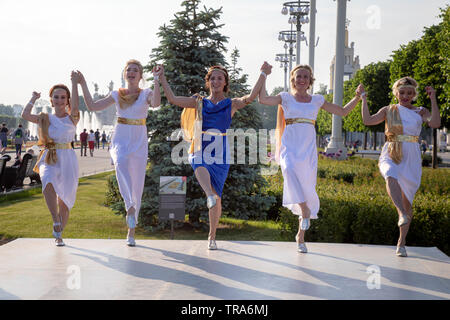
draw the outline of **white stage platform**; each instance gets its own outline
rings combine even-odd
[[[436,248],[407,247],[408,258],[396,257],[394,246],[320,243],[307,243],[309,254],[297,253],[295,242],[221,241],[217,242],[219,251],[207,251],[207,241],[169,240],[137,240],[137,247],[127,247],[124,240],[82,239],[65,239],[66,247],[56,247],[52,239],[30,239],[22,238],[0,246],[0,300],[29,299],[103,299],[196,300],[212,299],[241,300],[358,299],[378,300],[409,299],[450,299],[450,258]]]

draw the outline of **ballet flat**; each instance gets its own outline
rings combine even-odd
[[[127,242],[126,242],[128,246],[133,247],[137,244],[136,243],[134,237],[127,237]]]
[[[207,205],[208,209],[210,209],[216,205],[216,199],[215,195],[211,195],[207,197]]]
[[[208,250],[217,250],[217,245],[215,240],[209,240],[208,246]]]
[[[407,257],[407,254],[405,246],[397,246],[396,255],[400,257]]]
[[[310,227],[310,218],[301,218],[301,222],[300,227],[301,230],[308,230]]]

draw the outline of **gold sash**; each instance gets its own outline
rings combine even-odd
[[[402,149],[402,142],[399,138],[399,136],[403,136],[403,127],[398,106],[394,104],[388,107],[387,112],[385,124],[385,129],[386,141],[389,141],[388,147],[388,151],[389,155],[394,162],[394,163],[399,164],[402,160],[403,156]]]
[[[418,143],[419,141],[419,136],[405,135],[397,135],[394,141],[392,136],[388,137],[387,141],[390,142],[409,142]]]
[[[206,134],[216,136],[225,136],[228,134],[226,133],[221,133],[220,131],[220,133],[208,131],[202,131],[202,134]]]
[[[280,164],[280,158],[281,140],[284,130],[286,126],[286,121],[284,117],[284,112],[282,108],[282,105],[278,105],[277,116],[277,122],[275,134],[276,142],[275,159],[276,163]]]
[[[137,93],[131,94],[126,94],[126,89],[124,88],[119,88],[118,92],[118,96],[119,104],[121,109],[126,109],[135,103],[137,99],[138,99],[141,92],[141,88]]]
[[[201,151],[202,145],[202,115],[203,101],[203,97],[197,94],[197,104],[196,108],[184,108],[181,117],[180,124],[183,131],[183,139],[191,144],[188,152],[191,154],[198,151]]]
[[[128,118],[118,117],[117,119],[117,123],[125,124],[130,125],[146,125],[146,119],[132,119]]]
[[[309,123],[313,125],[315,125],[315,120],[304,118],[288,118],[290,119],[285,119],[286,125],[290,125],[296,123]]]

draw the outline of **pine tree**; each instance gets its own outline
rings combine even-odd
[[[164,64],[165,74],[175,95],[188,96],[197,93],[205,93],[204,78],[210,65],[228,66],[222,53],[226,51],[225,44],[228,38],[219,33],[222,24],[217,24],[223,9],[204,8],[199,10],[200,0],[186,0],[181,3],[184,10],[176,13],[170,24],[160,27],[158,35],[161,40],[159,47],[152,50],[151,60],[145,68],[149,72],[155,64]],[[148,112],[147,125],[150,133],[149,146],[149,161],[140,215],[140,223],[145,226],[154,225],[157,221],[159,202],[159,176],[187,176],[186,210],[189,215],[189,221],[195,226],[202,220],[207,220],[208,214],[204,192],[200,187],[188,162],[174,163],[171,156],[172,152],[184,146],[182,153],[186,161],[188,144],[179,140],[174,133],[179,132],[182,108],[168,104],[163,97],[161,109]],[[260,175],[258,165],[232,165],[225,185],[222,204],[223,213],[242,218],[255,217],[263,217],[274,200],[258,194],[266,181]],[[240,96],[248,94],[247,75],[240,75],[242,69],[237,67],[238,52],[236,48],[232,55],[232,64],[230,72],[230,97]],[[261,126],[261,121],[255,108],[250,105],[237,112],[233,118],[232,128],[253,128],[257,131]],[[117,198],[115,180],[111,178],[109,194],[113,200]],[[122,204],[110,199],[109,204],[115,209],[124,212]]]

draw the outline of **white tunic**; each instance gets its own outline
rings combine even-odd
[[[148,142],[147,127],[144,125],[130,125],[117,123],[115,127],[111,142],[110,154],[115,166],[117,180],[120,192],[125,203],[127,212],[131,207],[135,207],[135,217],[137,222],[140,208],[145,179],[146,168],[148,153]],[[142,119],[147,118],[149,104],[147,102],[148,96],[152,94],[152,90],[148,88],[142,90],[136,102],[131,106],[125,109],[120,108],[118,100],[118,91],[113,91],[111,94],[115,101],[116,111],[116,116],[131,119]]]
[[[58,197],[62,200],[69,210],[73,207],[76,199],[76,193],[78,185],[79,173],[78,161],[74,149],[56,149],[57,158],[57,162],[52,165],[45,163],[45,158],[48,150],[45,150],[38,164],[40,177],[42,182],[42,190],[45,190],[48,183],[51,183]],[[57,143],[69,143],[73,141],[76,131],[76,127],[71,120],[69,116],[59,118],[53,114],[49,114],[49,118],[50,124],[48,133],[50,138],[51,138]]]
[[[386,142],[381,152],[378,165],[381,173],[384,178],[391,177],[397,179],[401,189],[411,204],[418,189],[421,181],[422,167],[421,153],[419,143],[409,142],[402,142],[402,149],[403,157],[399,165],[393,162],[388,153],[388,146],[389,142]],[[422,118],[418,113],[422,108],[411,110],[398,104],[398,108],[403,127],[403,134],[406,135],[419,136],[422,128]]]
[[[283,193],[283,205],[292,211],[295,215],[301,215],[301,210],[299,203],[305,202],[311,213],[310,219],[317,219],[317,215],[320,205],[318,196],[316,191],[317,169],[318,157],[316,145],[316,133],[314,125],[307,123],[295,123],[286,126],[281,140],[280,153],[280,163],[284,180]],[[322,95],[313,95],[311,101],[308,103],[297,102],[294,96],[286,92],[280,93],[282,100],[282,105],[285,119],[294,118],[303,118],[316,120],[318,112],[325,100]]]

